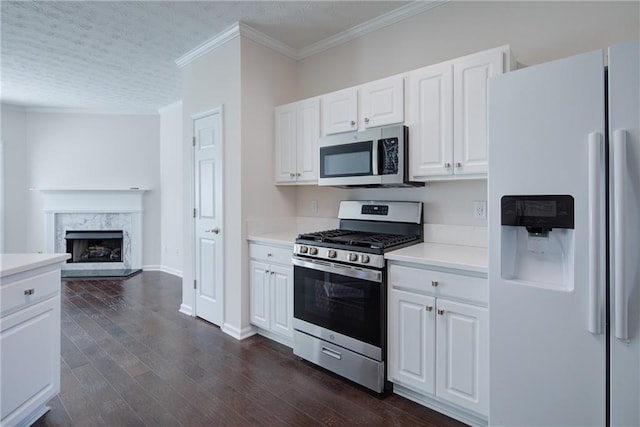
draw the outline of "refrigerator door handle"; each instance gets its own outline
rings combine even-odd
[[[588,144],[588,178],[589,182],[588,189],[588,223],[589,235],[588,239],[589,257],[588,286],[589,292],[588,329],[591,334],[602,334],[603,307],[601,295],[602,291],[601,287],[604,282],[602,277],[603,267],[602,237],[604,213],[603,197],[604,193],[604,155],[602,137],[599,132],[589,133]]]
[[[628,340],[628,319],[627,292],[625,278],[625,205],[627,166],[626,162],[627,144],[627,134],[625,130],[614,130],[613,135],[612,154],[613,162],[612,166],[613,170],[613,194],[612,198],[613,220],[614,257],[612,264],[613,268],[614,296],[614,335],[621,340]]]

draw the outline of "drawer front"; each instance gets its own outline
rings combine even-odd
[[[249,251],[250,258],[264,260],[285,265],[290,265],[293,253],[293,248],[288,249],[284,248],[258,244],[250,244]]]
[[[450,297],[465,300],[474,301],[485,304],[488,304],[488,280],[483,278],[473,277],[438,271],[403,266],[391,264],[389,268],[389,285],[396,288],[400,288],[416,292],[439,296]]]
[[[50,271],[30,277],[23,278],[7,285],[2,286],[0,290],[0,315],[4,315],[8,313],[35,303],[60,292],[61,284],[60,270]]]

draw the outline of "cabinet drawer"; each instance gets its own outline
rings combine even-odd
[[[60,292],[61,283],[60,270],[54,270],[30,277],[25,278],[3,286],[0,290],[0,314],[2,315],[29,305]]]
[[[427,294],[431,294],[435,296],[444,296],[479,302],[480,303],[488,303],[488,283],[487,279],[437,271],[390,264],[388,275],[390,286]]]
[[[250,244],[249,251],[250,258],[264,260],[271,262],[287,265],[290,265],[293,253],[293,248],[290,249],[257,244]]]

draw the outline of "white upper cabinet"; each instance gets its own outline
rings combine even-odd
[[[379,80],[363,85],[360,89],[360,100],[361,110],[359,127],[363,129],[366,128],[401,123],[404,121],[404,79],[400,75],[388,78]]]
[[[511,58],[508,46],[504,46],[409,72],[407,125],[410,129],[410,171],[411,179],[417,181],[426,181],[434,179],[469,178],[486,178],[487,166],[487,86],[489,78],[509,71]]]
[[[358,88],[348,88],[322,96],[322,118],[324,129],[323,134],[333,134],[358,130]]]
[[[400,75],[368,83],[362,86],[350,88],[327,94],[322,97],[322,117],[324,134],[334,134],[399,123],[404,122],[404,78]]]
[[[317,167],[318,141],[320,134],[320,101],[318,97],[277,107],[275,111],[275,135],[276,149],[275,180],[276,184],[317,184],[318,172]]]

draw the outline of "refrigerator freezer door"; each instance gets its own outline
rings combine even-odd
[[[604,164],[589,158],[589,140],[605,140],[605,83],[603,51],[597,51],[527,68],[493,78],[489,82],[489,184],[489,227],[490,405],[489,424],[496,426],[523,426],[560,425],[603,426],[606,419],[606,334],[590,333],[604,329],[606,276],[605,241],[605,195],[600,193],[596,204],[589,197],[597,188],[590,189],[590,168],[601,169],[600,176],[592,175],[591,183],[604,192]],[[559,195],[571,195],[575,201],[574,230],[551,230],[546,237],[519,226],[501,225],[501,197],[508,195]],[[590,228],[599,234],[595,240],[588,237]],[[548,238],[548,246],[531,241]],[[589,248],[589,241],[599,242],[599,247]],[[589,268],[590,259],[598,263],[597,268]]]
[[[640,265],[638,256],[640,247],[640,42],[612,46],[609,50],[609,83],[610,175],[611,260],[610,293],[611,309],[610,378],[610,398],[611,426],[640,426],[640,337]]]

